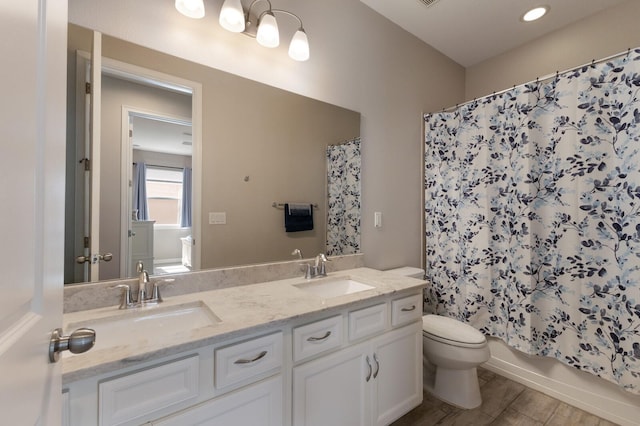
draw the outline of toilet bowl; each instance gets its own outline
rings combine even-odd
[[[489,360],[490,353],[485,336],[477,330],[471,326],[451,318],[435,315],[424,315],[423,320],[423,348],[424,386],[425,390],[442,400],[458,407],[468,409],[478,407],[482,402],[477,375],[476,367]]]
[[[477,375],[477,366],[489,360],[490,354],[487,341],[484,335],[471,326],[451,318],[435,315],[424,315],[423,320],[423,386],[425,391],[446,402],[464,409],[471,409],[479,406],[482,402]],[[422,269],[406,267],[386,271],[394,274],[423,279],[425,273]]]

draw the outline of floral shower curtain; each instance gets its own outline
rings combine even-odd
[[[346,255],[360,252],[360,200],[361,188],[360,184],[361,172],[360,137],[342,144],[327,146],[327,179],[328,201],[327,226],[327,244],[326,251],[327,255]]]
[[[425,215],[427,276],[431,283],[426,293],[426,303],[434,312],[460,319],[528,354],[553,357],[573,367],[615,382],[632,393],[640,393],[640,48],[615,58],[570,71],[544,82],[537,81],[457,107],[454,111],[425,115]]]

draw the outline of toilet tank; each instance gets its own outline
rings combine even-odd
[[[420,279],[424,279],[425,273],[423,269],[414,267],[410,267],[406,266],[408,267],[403,267],[386,270],[385,272],[387,272],[402,276],[416,278]]]

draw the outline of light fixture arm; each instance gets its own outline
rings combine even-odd
[[[296,15],[295,14],[285,10],[277,9],[271,9],[270,8],[271,12],[276,13],[276,12],[285,14],[293,17],[298,20],[299,24],[299,30],[303,30],[304,31],[302,20]]]
[[[245,17],[245,21],[248,22],[250,18],[252,9],[254,5],[258,2],[262,1],[266,1],[269,5],[268,9],[263,12],[258,16],[258,20],[266,13],[272,11],[272,5],[270,1],[271,0],[253,0],[250,5],[246,13]]]

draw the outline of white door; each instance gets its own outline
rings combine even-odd
[[[374,425],[387,425],[396,420],[421,403],[423,397],[422,380],[422,328],[421,323],[415,323],[406,327],[392,331],[376,339],[373,353],[374,361],[374,402],[372,406],[374,410]]]
[[[1,143],[0,166],[3,177],[0,184],[0,233],[2,240],[0,247],[0,394],[0,411],[3,424],[20,425],[55,425],[61,422],[61,388],[59,364],[49,364],[48,355],[50,332],[62,324],[64,217],[65,131],[67,0],[0,0],[0,56],[4,59],[0,71],[0,137]]]
[[[303,364],[294,368],[293,375],[293,424],[297,426],[316,426],[339,425],[362,426],[371,424],[370,411],[370,383],[372,379],[372,361],[370,353],[370,344],[365,342]]]
[[[228,394],[208,401],[161,420],[152,422],[154,426],[180,426],[197,425],[218,426],[238,425],[265,426],[279,426],[283,424],[283,402],[282,397],[283,393],[282,376],[278,375],[274,377],[246,387]]]

